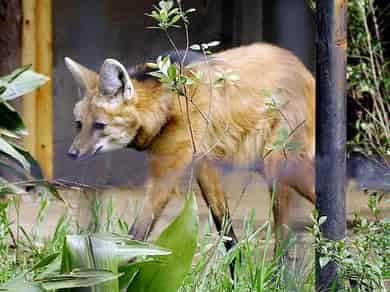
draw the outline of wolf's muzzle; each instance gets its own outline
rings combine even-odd
[[[67,155],[73,159],[77,159],[79,157],[80,151],[77,149],[73,147],[71,147],[68,152]]]

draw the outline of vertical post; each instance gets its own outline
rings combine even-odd
[[[53,170],[52,165],[53,152],[52,147],[53,126],[52,115],[52,82],[50,79],[46,84],[38,89],[36,103],[36,129],[37,138],[35,147],[36,151],[36,157],[42,168],[46,177],[51,178]],[[51,5],[52,0],[37,0],[36,13],[36,43],[37,71],[47,76],[52,77],[52,9]]]
[[[22,0],[23,15],[22,38],[22,55],[21,59],[22,65],[32,64],[34,69],[36,64],[36,33],[35,18],[36,0]],[[35,91],[23,97],[23,104],[22,108],[23,116],[24,121],[28,130],[28,135],[25,137],[24,142],[25,146],[34,158],[36,154],[36,110],[35,112],[36,104],[36,93]]]
[[[347,0],[317,0],[317,36],[316,99],[316,185],[317,200],[316,205],[321,217],[326,215],[327,219],[322,226],[322,231],[325,237],[331,240],[339,240],[344,238],[346,233],[345,187],[346,167],[346,22]],[[320,268],[319,261],[320,254],[317,250],[316,257],[316,291],[331,291],[331,287],[340,286],[337,276],[337,265],[333,262],[328,263],[325,267]]]
[[[35,71],[51,77],[52,73],[52,13],[51,9],[52,0],[22,0],[23,6],[23,22],[22,45],[22,65],[32,64]],[[52,158],[53,154],[52,145],[52,83],[50,81],[37,90],[29,94],[23,98],[23,116],[29,134],[25,137],[24,144],[27,149],[39,162],[43,170],[46,177],[52,178]]]

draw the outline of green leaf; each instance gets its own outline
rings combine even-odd
[[[42,194],[48,193],[57,199],[62,202],[65,202],[63,198],[58,191],[56,187],[52,184],[46,181],[37,181],[32,183],[33,185],[37,186],[37,193],[44,193]]]
[[[101,269],[109,271],[118,277],[111,280],[101,284],[95,288],[96,292],[100,291],[103,292],[110,291],[115,292],[119,292],[119,282],[116,280],[119,276],[118,270],[119,260],[118,251],[114,243],[103,240],[95,236],[90,237],[90,242],[89,244],[91,248],[92,256],[95,269]]]
[[[33,282],[28,280],[25,273],[21,273],[13,279],[7,282],[3,285],[0,285],[0,291],[17,292],[22,292],[20,291],[27,292],[44,292],[45,290],[41,287],[40,283]]]
[[[147,73],[149,75],[154,77],[159,78],[159,79],[164,77],[164,75],[158,71],[156,71]]]
[[[209,48],[210,47],[214,47],[220,45],[220,42],[218,41],[213,41],[211,42],[210,42],[207,44]]]
[[[27,172],[23,171],[23,169],[19,168],[17,168],[13,165],[6,161],[2,160],[0,160],[0,169],[8,171],[12,173],[22,180],[27,180],[28,178]],[[0,192],[1,194],[1,190]]]
[[[320,257],[319,259],[319,263],[321,268],[325,267],[330,261],[330,258],[325,256],[326,257]]]
[[[116,247],[116,254],[119,259],[118,264],[128,264],[129,261],[134,259],[135,257],[144,256],[167,255],[171,254],[171,250],[164,248],[158,246],[143,242],[130,239],[128,236],[121,235],[113,233],[97,233],[93,237],[109,242],[114,243]]]
[[[44,179],[44,177],[40,166],[37,160],[34,159],[29,152],[19,145],[18,145],[14,143],[10,143],[16,151],[18,151],[27,161],[30,167],[29,166],[29,170],[35,179]]]
[[[279,141],[284,143],[288,137],[288,132],[287,128],[283,127],[278,130],[278,139]]]
[[[9,182],[1,177],[0,178],[0,196],[4,195],[13,194],[24,194],[26,193],[24,189],[20,188],[16,185]]]
[[[168,55],[164,57],[163,58],[160,64],[159,63],[160,70],[163,74],[167,75],[168,68],[170,67],[171,63],[170,56]]]
[[[28,93],[34,90],[45,83],[49,80],[46,76],[37,73],[31,70],[27,70],[17,75],[16,79],[12,77],[16,73],[13,73],[9,76],[2,78],[0,82],[0,86],[6,86],[6,91],[1,94],[0,99],[3,100],[11,100]]]
[[[22,134],[22,135],[26,134],[26,130],[23,121],[18,113],[8,104],[4,102],[0,104],[0,128],[3,128],[8,130],[9,131],[16,132],[16,134]]]
[[[32,68],[32,65],[30,64],[22,66],[21,67],[16,69],[10,74],[6,76],[0,78],[0,81],[7,83],[10,83],[26,71]]]
[[[161,9],[169,11],[173,6],[173,1],[160,1],[159,4],[159,6]]]
[[[190,46],[191,49],[197,51],[201,50],[201,49],[200,45],[196,44],[194,44]]]
[[[159,246],[167,248],[171,250],[172,254],[161,259],[166,262],[163,264],[148,264],[143,266],[135,279],[127,291],[148,292],[156,291],[163,292],[174,292],[178,290],[186,274],[190,271],[193,258],[196,248],[199,221],[198,216],[196,200],[194,194],[191,194],[187,200],[183,209],[179,216],[162,232],[156,243]]]
[[[30,271],[34,271],[47,266],[53,262],[58,257],[60,253],[55,253],[45,257],[42,259],[30,269]]]
[[[13,146],[4,139],[1,136],[0,139],[0,152],[2,152],[6,155],[14,159],[20,163],[23,167],[25,169],[29,171],[30,170],[30,166],[28,162],[23,155],[18,152]]]
[[[324,224],[327,219],[327,216],[321,216],[318,221],[319,226],[320,225]]]
[[[55,276],[51,276],[44,278],[37,279],[36,281],[42,284],[42,287],[47,290],[63,289],[67,288],[88,287],[98,285],[100,286],[107,282],[114,281],[119,277],[119,275],[107,270],[87,270],[76,270],[69,273],[60,274]],[[94,291],[116,291],[114,290],[98,290],[94,289]]]
[[[176,78],[176,72],[177,74],[176,66],[173,64],[171,64],[168,69],[168,76],[173,82]]]
[[[170,26],[176,23],[180,20],[181,16],[182,15],[175,15],[176,16],[172,17],[171,21],[170,19],[168,26],[169,24]]]
[[[132,240],[127,236],[120,235],[109,233],[98,233],[91,235],[75,235],[67,236],[64,243],[61,267],[61,272],[68,273],[75,269],[94,269],[111,271],[114,275],[119,275],[119,266],[124,265],[129,265],[130,261],[139,256],[160,255],[165,255],[170,254],[169,250],[155,246],[142,242]],[[119,291],[119,281],[113,280],[97,286],[94,291]],[[131,274],[125,279],[132,279]]]
[[[144,64],[149,68],[154,69],[158,69],[158,65],[156,63],[148,62]]]
[[[299,149],[303,144],[302,142],[298,141],[291,141],[287,143],[286,142],[285,149],[289,151],[293,151]]]
[[[186,13],[192,13],[196,11],[196,9],[195,8],[191,8],[187,10],[186,9]]]
[[[4,136],[5,138],[20,139],[20,136],[12,132],[7,130],[8,129],[0,128],[0,136]]]

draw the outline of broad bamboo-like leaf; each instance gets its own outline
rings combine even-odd
[[[0,128],[2,128],[12,132],[15,132],[15,134],[24,135],[26,134],[26,129],[21,117],[15,109],[5,102],[1,102],[3,103],[0,103]]]
[[[31,69],[33,65],[29,64],[20,67],[14,70],[11,74],[1,77],[0,78],[0,82],[4,82],[5,84],[10,83],[26,71]]]
[[[14,159],[20,163],[23,167],[25,169],[29,171],[30,170],[30,166],[28,162],[24,156],[19,152],[9,143],[4,139],[1,136],[0,139],[0,152],[1,152],[10,157]]]
[[[193,258],[196,248],[199,221],[198,216],[196,200],[194,194],[191,194],[187,200],[183,209],[179,216],[164,230],[156,242],[157,245],[171,250],[172,254],[163,258],[164,264],[147,264],[143,265],[132,283],[127,290],[129,292],[152,292],[156,291],[163,292],[174,292],[178,290],[186,274],[190,271]]]
[[[4,128],[0,128],[0,136],[4,136],[2,137],[7,138],[18,139],[21,137],[15,133],[8,130]]]
[[[147,256],[168,255],[172,252],[168,249],[162,248],[145,242],[133,240],[126,236],[113,233],[99,233],[94,235],[94,237],[104,240],[112,242],[116,244],[116,253],[119,259],[118,265],[128,264],[128,262],[136,257],[143,256]]]
[[[22,95],[29,93],[45,83],[49,80],[45,75],[39,74],[29,69],[24,71],[20,72],[20,70],[15,71],[10,75],[4,77],[0,79],[0,86],[6,88],[4,92],[1,94],[0,99],[4,101],[14,99]]]
[[[100,292],[106,292],[108,291],[119,292],[119,283],[117,280],[118,277],[119,279],[118,266],[119,259],[117,255],[117,251],[115,243],[100,239],[96,237],[90,237],[90,245],[93,253],[92,255],[94,267],[96,269],[103,269],[111,272],[117,276],[116,278],[105,282],[95,287],[93,291]]]
[[[65,238],[62,254],[61,271],[63,273],[68,273],[75,269],[82,269],[80,268],[89,269],[94,268],[92,254],[88,235],[70,235]]]
[[[34,271],[45,267],[49,265],[55,261],[58,258],[59,254],[60,253],[55,253],[47,256],[42,259],[36,264],[31,268],[31,271]]]
[[[0,169],[5,170],[11,173],[12,173],[22,180],[27,180],[28,178],[28,176],[26,172],[21,168],[19,169],[10,164],[9,161],[1,160],[0,158]]]
[[[42,278],[35,280],[40,283],[41,283],[42,287],[47,290],[62,289],[71,288],[88,287],[100,285],[104,284],[106,282],[115,281],[119,275],[106,270],[100,270],[95,269],[91,270],[76,270],[70,273],[66,273],[48,277],[46,278]],[[94,290],[97,291],[116,291],[114,290]]]
[[[3,285],[0,285],[0,291],[15,292],[19,292],[23,291],[24,292],[43,292],[45,291],[42,287],[40,283],[34,282],[27,279],[25,273],[22,273],[14,278]]]
[[[26,193],[25,190],[24,190],[16,185],[9,182],[1,177],[0,178],[0,195],[15,194],[24,194]]]
[[[29,169],[27,169],[33,177],[33,178],[37,179],[41,179],[45,178],[43,176],[42,170],[37,160],[34,159],[29,152],[19,145],[14,143],[10,143],[16,151],[18,151],[27,161],[29,165]]]
[[[109,271],[115,275],[122,276],[119,272],[119,266],[128,266],[131,261],[140,256],[161,255],[167,255],[171,251],[154,246],[150,244],[132,240],[128,236],[106,233],[99,233],[91,235],[77,235],[67,236],[64,244],[61,268],[61,273],[68,273],[76,269],[96,269]],[[93,291],[105,292],[108,291],[112,292],[119,291],[119,281],[114,279],[93,287]],[[122,284],[124,279],[129,282],[133,279],[134,272],[130,270],[124,272],[124,276],[128,272],[128,277],[122,277]]]

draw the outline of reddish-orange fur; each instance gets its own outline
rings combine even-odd
[[[287,223],[289,194],[293,189],[314,203],[313,169],[315,124],[315,84],[313,76],[293,54],[286,50],[267,44],[254,44],[215,54],[210,64],[200,63],[194,70],[203,71],[204,81],[189,89],[193,95],[193,104],[189,104],[189,117],[195,139],[190,138],[184,98],[179,98],[156,80],[132,81],[135,93],[133,97],[109,105],[111,97],[101,96],[96,87],[98,82],[92,82],[88,96],[81,101],[75,110],[76,118],[87,121],[104,120],[111,130],[115,132],[115,119],[120,118],[120,127],[132,140],[134,147],[148,150],[151,155],[150,165],[151,177],[147,186],[146,201],[142,215],[131,231],[138,238],[143,238],[158,217],[171,196],[171,191],[190,164],[196,166],[196,177],[204,198],[209,205],[217,224],[221,224],[223,216],[228,215],[228,208],[224,192],[220,184],[218,171],[211,162],[219,159],[241,166],[245,166],[260,160],[264,161],[266,177],[270,186],[275,183],[277,189],[276,200],[274,209],[275,223],[279,225]],[[287,153],[288,160],[283,152],[277,149],[264,157],[278,136],[278,130],[283,127],[294,133],[289,139],[302,142],[302,146]],[[91,142],[86,132],[77,137],[75,143],[81,148]],[[271,108],[268,104],[273,100],[277,105],[277,109]],[[89,76],[88,80],[97,80],[98,76]],[[228,77],[234,74],[239,76],[239,80]],[[193,155],[193,141],[198,151]],[[101,135],[110,136],[109,130]],[[210,88],[210,79],[214,85]]]

